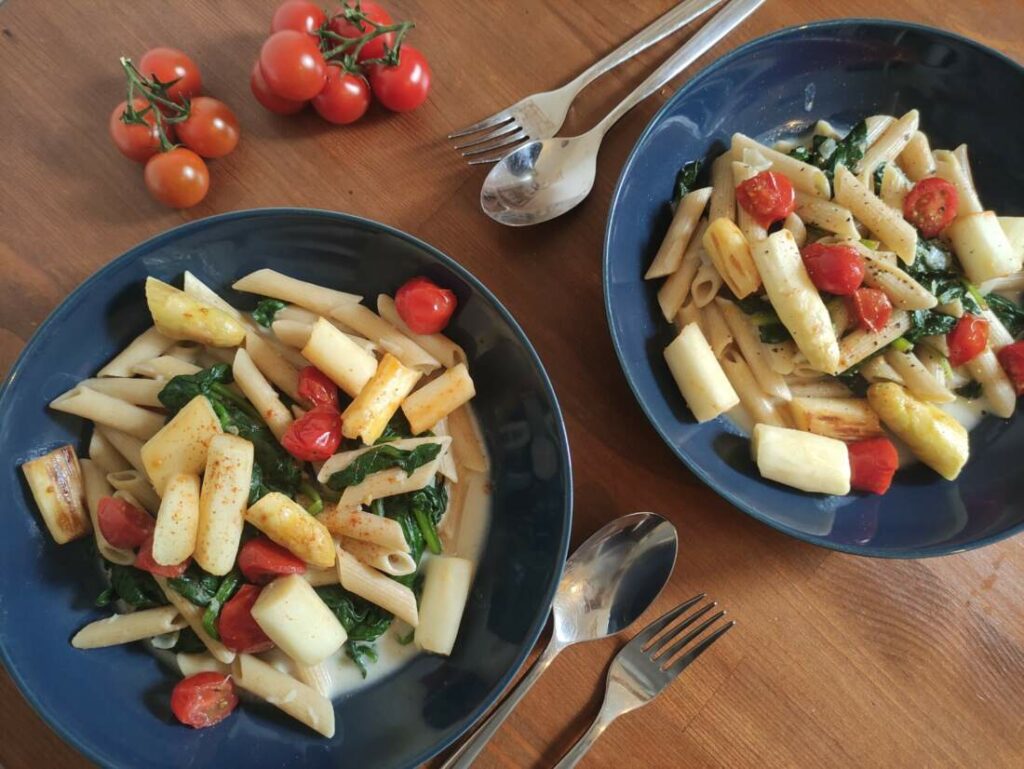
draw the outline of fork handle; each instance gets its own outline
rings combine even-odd
[[[553,769],[572,769],[581,760],[618,714],[612,714],[603,706],[598,715],[588,729],[559,762]]]
[[[564,87],[573,97],[594,80],[614,68],[683,27],[723,0],[688,0],[675,6],[606,56],[593,64]]]

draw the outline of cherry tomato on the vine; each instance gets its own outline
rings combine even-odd
[[[958,211],[958,194],[955,186],[944,179],[936,177],[928,177],[917,182],[904,199],[903,208],[904,217],[912,224],[918,228],[925,238],[934,238],[955,219]]]
[[[259,60],[254,63],[250,78],[250,88],[257,101],[266,109],[276,114],[285,115],[295,114],[303,109],[306,105],[307,101],[297,101],[283,98],[272,91],[263,76]]]
[[[238,120],[233,112],[225,103],[211,97],[199,96],[191,100],[189,117],[177,126],[178,138],[190,149],[205,158],[216,158],[224,156],[233,151],[238,142],[240,133]]]
[[[396,293],[395,298],[396,309],[403,322],[416,334],[431,334],[440,332],[446,327],[457,306],[457,298],[451,290],[440,287],[427,278],[420,276],[411,279],[401,286]]]
[[[159,134],[152,110],[144,116],[145,125],[136,123],[128,124],[121,119],[127,105],[127,101],[122,101],[111,114],[109,122],[109,130],[111,138],[118,150],[126,157],[138,162],[146,161],[160,150]],[[134,109],[140,112],[148,106],[148,102],[140,96],[133,100]],[[170,141],[174,141],[173,126],[167,125],[164,130]]]
[[[259,65],[264,79],[271,92],[281,97],[294,101],[306,101],[313,98],[323,89],[327,76],[327,67],[316,40],[313,36],[289,29],[273,33],[264,43],[260,52]]]
[[[370,103],[370,88],[364,76],[345,71],[341,67],[329,66],[326,84],[321,92],[312,99],[312,105],[316,112],[327,121],[336,124],[347,124],[357,121],[366,113]]]
[[[278,7],[273,16],[271,24],[271,33],[289,29],[309,34],[315,33],[326,21],[326,14],[316,3],[305,0],[287,0]]]
[[[309,365],[300,370],[297,389],[299,395],[314,406],[329,405],[339,409],[339,398],[337,385],[315,366]]]
[[[949,350],[949,363],[953,366],[959,366],[972,360],[984,351],[988,343],[988,335],[989,323],[987,319],[966,313],[959,319],[954,327],[947,335],[947,343]]]
[[[863,281],[865,269],[864,260],[854,247],[841,245],[828,245],[815,243],[807,246],[802,250],[802,257],[809,276],[816,287],[821,291],[837,295],[849,295],[858,289]]]
[[[741,206],[754,218],[757,223],[766,228],[776,221],[783,219],[795,209],[795,194],[792,184],[786,176],[776,171],[763,171],[742,182],[736,187],[736,197]]]
[[[342,423],[338,409],[328,403],[315,407],[291,424],[281,439],[282,446],[298,460],[314,462],[326,460],[335,453],[341,441],[342,435],[341,431]]]
[[[253,654],[263,652],[273,648],[274,644],[255,621],[251,614],[251,609],[261,592],[262,588],[249,584],[244,584],[231,599],[224,604],[217,622],[217,628],[222,641],[226,647],[236,652]]]
[[[410,111],[420,106],[426,99],[429,93],[431,81],[431,71],[426,59],[421,52],[409,45],[403,44],[400,50],[398,63],[394,66],[372,65],[369,74],[370,83],[373,94],[382,105],[395,112]]]
[[[177,147],[172,150],[155,155],[147,162],[144,173],[145,184],[151,195],[158,201],[172,208],[187,208],[197,204],[206,196],[209,186],[209,174],[207,166],[201,157],[191,150],[183,147]]]
[[[175,716],[181,723],[198,729],[215,725],[228,716],[237,706],[239,702],[231,676],[221,673],[209,671],[195,674],[178,682],[173,689],[171,699],[171,709]]]
[[[859,288],[848,297],[847,304],[852,316],[860,327],[867,331],[876,332],[882,329],[888,322],[892,314],[893,307],[885,293],[880,290],[872,288]]]
[[[140,547],[155,530],[155,521],[148,513],[124,500],[116,497],[103,497],[98,501],[97,522],[100,532],[110,545],[117,548],[130,549]]]
[[[195,96],[201,91],[202,82],[199,68],[188,55],[177,49],[166,47],[157,47],[146,52],[139,61],[138,69],[144,77],[157,79],[162,83],[178,81],[167,89],[168,96],[173,100],[178,101]]]
[[[366,21],[356,23],[348,21],[342,11],[329,22],[329,29],[340,36],[350,39],[360,37],[373,29],[372,25]],[[364,44],[357,57],[358,61],[384,57],[386,50],[394,45],[395,37],[395,32],[387,32],[371,39]],[[394,22],[389,13],[382,7],[371,0],[364,0],[360,5],[360,9],[367,19],[381,26],[391,26]],[[348,0],[343,5],[351,8],[355,5],[352,0]]]

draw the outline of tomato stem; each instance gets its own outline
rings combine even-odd
[[[395,40],[393,46],[385,46],[385,56],[364,61],[361,65],[380,63],[392,66],[397,63],[401,44],[408,32],[416,25],[412,22],[404,21],[384,26],[365,16],[357,4],[356,8],[348,7],[340,14],[349,22],[369,24],[372,28],[359,37],[347,38],[331,30],[324,28],[317,31],[321,39],[321,47],[325,61],[340,60],[346,70],[360,74],[361,69],[356,63],[359,53],[367,43],[380,36],[395,32]],[[328,47],[327,42],[338,42],[334,47]]]
[[[190,114],[190,105],[187,99],[182,103],[169,99],[166,90],[176,82],[162,83],[158,80],[151,80],[142,75],[129,58],[122,55],[120,62],[127,78],[127,94],[126,107],[121,117],[122,122],[129,124],[146,124],[146,116],[152,113],[159,140],[161,152],[166,152],[177,146],[168,139],[165,126],[187,120]],[[138,93],[147,101],[148,106],[140,110],[135,108],[135,99]],[[162,108],[166,108],[172,115],[166,114]]]

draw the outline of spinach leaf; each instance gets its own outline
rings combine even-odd
[[[260,300],[252,313],[253,320],[262,327],[269,328],[273,321],[276,314],[287,306],[285,302],[275,299],[265,298]]]
[[[751,322],[757,327],[760,339],[764,344],[780,344],[792,338],[791,334],[782,323],[770,302],[760,296],[750,296],[736,302],[742,311],[750,316]]]
[[[157,395],[160,401],[173,415],[198,395],[205,395],[212,401],[225,398],[231,392],[224,386],[232,381],[231,367],[224,363],[220,363],[190,375],[179,375],[172,378]]]
[[[109,605],[115,599],[115,594],[112,587],[106,587],[97,597],[94,602],[94,606],[97,608],[103,608]]]
[[[1014,338],[1019,337],[1024,331],[1024,310],[1017,304],[1001,295],[991,292],[986,298],[988,306],[1003,324]]]
[[[112,565],[110,569],[110,578],[112,594],[112,598],[117,598],[138,609],[154,608],[168,604],[166,597],[150,573],[135,568],[131,566]]]
[[[910,312],[911,327],[902,337],[912,344],[916,344],[923,336],[943,335],[951,331],[957,322],[957,318],[931,310],[916,310]]]
[[[905,269],[915,277],[939,273],[948,273],[954,270],[954,260],[952,254],[942,241],[936,238],[927,239],[919,237],[916,246],[915,261]]]
[[[235,593],[241,585],[241,576],[236,568],[221,579],[219,586],[207,606],[203,616],[203,626],[207,633],[216,640],[220,640],[217,622],[223,606]]]
[[[800,145],[791,150],[789,153],[790,156],[805,163],[810,162],[811,158],[811,152],[807,147]]]
[[[425,548],[436,554],[441,554],[441,544],[436,528],[447,508],[448,494],[443,482],[440,478],[435,483],[417,491],[386,498],[384,502],[385,515],[399,522],[402,527],[414,561],[418,564]],[[413,583],[413,574],[398,579],[409,586]]]
[[[983,386],[980,382],[972,380],[962,387],[956,388],[955,393],[959,396],[971,400],[976,399],[983,394]]]
[[[703,164],[701,160],[694,160],[686,163],[681,167],[676,176],[674,186],[672,200],[673,205],[677,204],[683,197],[695,188],[697,179],[701,171]]]
[[[400,468],[410,475],[418,468],[428,463],[437,457],[441,449],[441,443],[426,443],[409,450],[399,449],[392,445],[379,445],[362,454],[343,470],[333,473],[326,482],[327,487],[336,491],[340,491],[348,487],[357,485],[371,474],[396,467]]]
[[[862,120],[853,127],[844,138],[838,141],[830,137],[818,134],[812,138],[812,146],[810,150],[802,147],[795,148],[790,155],[819,168],[823,170],[831,183],[837,166],[844,165],[852,172],[863,157],[866,149],[867,131],[866,122]]]
[[[380,444],[387,443],[402,439],[414,437],[407,419],[402,411],[398,410],[388,423],[381,435],[374,444]]]
[[[972,286],[964,280],[958,269],[955,258],[941,240],[919,238],[917,243],[915,261],[904,268],[907,273],[936,297],[940,305],[960,300],[967,312],[979,313],[982,308],[978,300],[980,296]]]
[[[364,680],[367,675],[367,663],[376,663],[378,660],[378,653],[373,643],[357,642],[349,640],[345,645],[345,650],[347,655],[356,665],[359,669]]]
[[[210,604],[220,586],[221,578],[204,571],[193,562],[180,577],[172,578],[166,580],[169,586],[195,605],[204,607]]]
[[[396,635],[396,640],[400,645],[405,646],[409,645],[414,640],[415,634],[415,628],[411,628],[406,634],[402,635]]]
[[[883,161],[876,168],[873,174],[873,181],[874,191],[876,195],[880,195],[883,182],[883,180],[887,162]]]
[[[374,641],[384,633],[392,623],[393,615],[364,599],[351,593],[336,585],[315,588],[316,592],[344,627],[350,641]]]
[[[185,627],[179,631],[178,641],[169,651],[176,653],[193,654],[205,652],[207,649],[205,645],[190,627]]]

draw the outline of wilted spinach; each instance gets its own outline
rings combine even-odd
[[[288,305],[284,302],[276,299],[265,298],[260,300],[252,313],[253,320],[262,327],[269,328],[273,322],[276,314]]]
[[[672,200],[672,204],[675,205],[686,195],[695,188],[697,179],[701,171],[703,164],[701,160],[693,160],[684,164],[677,173],[674,184]]]
[[[1001,295],[994,293],[989,293],[986,298],[988,306],[1008,330],[1015,339],[1024,332],[1024,310],[1020,305]]]
[[[378,662],[378,653],[375,644],[349,640],[345,645],[345,650],[347,655],[356,665],[360,671],[363,678],[365,679],[367,675],[367,664]]]
[[[208,573],[204,571],[193,562],[180,577],[171,578],[167,580],[168,586],[183,596],[191,603],[197,606],[205,607],[211,602],[220,586],[222,578]]]
[[[168,602],[163,592],[157,584],[150,573],[128,566],[115,564],[110,566],[110,577],[109,600],[118,599],[137,609],[151,608],[166,605]]]
[[[853,127],[844,138],[838,141],[831,137],[818,134],[812,138],[812,145],[810,149],[800,146],[790,152],[791,156],[815,166],[823,170],[831,183],[834,173],[839,164],[853,172],[865,153],[867,140],[867,123],[862,120]]]
[[[404,450],[391,445],[377,445],[359,456],[344,469],[330,475],[326,483],[327,487],[336,491],[340,491],[350,486],[358,485],[368,476],[377,472],[397,467],[405,471],[410,476],[416,469],[430,462],[438,456],[442,447],[440,443],[424,443],[412,449]]]

